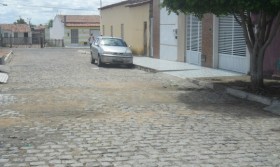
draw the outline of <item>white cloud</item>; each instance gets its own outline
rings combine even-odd
[[[94,14],[99,14],[98,8],[100,7],[100,0],[90,0],[86,1],[78,0],[56,0],[52,1],[46,0],[5,0],[1,0],[0,4],[6,4],[9,6],[4,6],[0,5],[0,23],[12,23],[21,17],[26,21],[30,20],[32,24],[46,24],[49,20],[54,18],[58,14],[85,14],[89,15]],[[104,6],[119,2],[124,0],[102,0],[102,6]]]

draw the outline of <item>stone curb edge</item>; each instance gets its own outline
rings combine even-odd
[[[0,58],[0,64],[3,65],[9,63],[11,61],[13,53],[12,49],[8,54]]]
[[[270,98],[261,96],[239,90],[231,88],[226,88],[226,92],[231,95],[242,99],[246,99],[247,100],[256,102],[261,103],[265,105],[270,105],[277,104],[279,103],[280,105],[280,101],[275,99]]]

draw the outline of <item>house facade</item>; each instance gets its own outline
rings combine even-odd
[[[6,45],[8,44],[11,45],[27,45],[32,44],[32,34],[30,26],[26,24],[0,24],[1,34],[3,40],[1,42]]]
[[[165,8],[161,8],[160,4],[162,1],[153,0],[153,31],[158,33],[153,33],[153,57],[156,58],[167,60],[184,62],[201,66],[227,70],[247,74],[250,70],[250,55],[247,49],[241,26],[236,22],[234,16],[226,16],[218,17],[212,14],[205,14],[202,20],[200,20],[194,16],[182,14],[177,15],[173,13],[169,14],[168,13]],[[269,76],[274,75],[280,75],[280,52],[279,47],[280,33],[279,31],[275,38],[267,49],[264,61],[264,74]]]
[[[154,24],[158,24],[160,30],[159,37],[159,46],[154,46],[154,51],[159,50],[158,54],[154,53],[155,57],[166,60],[185,62],[196,65],[227,70],[243,73],[249,73],[249,54],[246,48],[245,39],[244,40],[242,29],[235,20],[233,16],[216,17],[215,15],[209,14],[205,15],[203,19],[201,20],[192,15],[177,14],[173,13],[169,14],[164,7],[159,12],[158,21],[154,20]],[[154,17],[158,14],[154,12]]]
[[[53,25],[50,29],[50,39],[64,40],[64,44],[67,46],[68,45],[87,45],[88,43],[88,38],[91,33],[96,37],[100,35],[100,16],[96,15],[58,15],[54,18]]]
[[[127,0],[100,8],[101,14],[101,31],[102,35],[106,36],[110,36],[122,38],[130,45],[132,50],[134,54],[139,55],[143,55],[148,56],[150,52],[151,30],[150,32],[151,26],[150,22],[151,8],[151,0]]]

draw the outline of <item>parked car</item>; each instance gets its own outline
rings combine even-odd
[[[96,62],[99,67],[106,63],[111,64],[123,64],[128,66],[131,67],[133,66],[133,58],[132,53],[130,49],[127,45],[125,41],[122,39],[113,37],[99,36],[101,37],[97,37],[91,48],[91,63],[95,63]]]

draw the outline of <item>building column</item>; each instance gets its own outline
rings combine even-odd
[[[152,50],[153,54],[152,54],[154,58],[160,58],[160,7],[160,1],[158,0],[153,0],[153,16],[152,35],[152,40],[154,40],[150,43],[152,43]]]
[[[215,34],[213,30],[215,25],[213,21],[214,19],[214,15],[212,14],[206,14],[203,16],[202,23],[202,46],[201,65],[205,67],[213,67],[213,55],[214,45],[214,36]]]
[[[178,17],[178,27],[177,34],[178,46],[178,50],[177,61],[182,62],[186,62],[186,55],[185,57],[186,51],[186,15],[182,13],[180,13]]]

